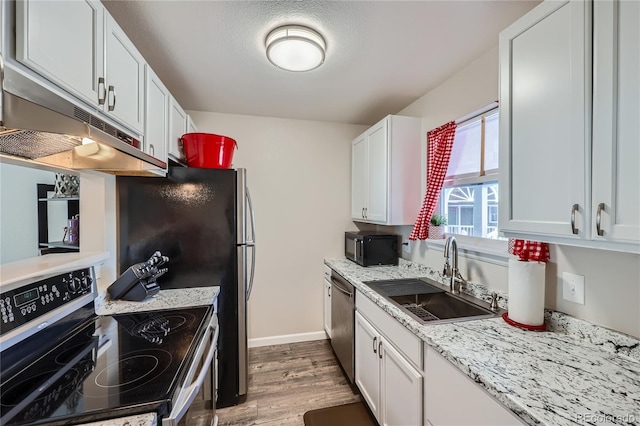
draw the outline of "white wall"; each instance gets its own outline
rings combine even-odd
[[[550,245],[551,261],[547,264],[546,279],[546,307],[558,310],[594,323],[640,337],[640,256],[628,253],[621,253],[556,245]],[[498,51],[495,47],[404,109],[398,114],[422,117],[424,139],[422,181],[426,180],[426,132],[449,121],[462,117],[498,99]],[[507,267],[469,259],[461,259],[461,269],[464,275],[474,281],[482,282],[497,290],[507,292]],[[585,276],[585,305],[580,305],[562,300],[562,272],[578,273]],[[411,254],[404,257],[434,267],[441,268],[443,262],[442,249],[428,249],[424,241],[413,245]],[[395,229],[406,238],[411,231],[411,227],[399,227]]]
[[[239,147],[234,156],[233,168],[247,168],[247,177],[256,216],[257,238],[256,275],[248,310],[248,337],[252,339],[323,331],[322,291],[323,261],[324,257],[342,257],[344,253],[342,235],[345,230],[355,228],[350,219],[350,199],[351,141],[367,126],[189,111],[199,131],[222,134],[236,139]]]

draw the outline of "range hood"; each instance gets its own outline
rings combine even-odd
[[[147,154],[140,149],[140,140],[106,122],[88,108],[81,108],[56,90],[36,81],[14,64],[4,62],[0,55],[0,154],[32,160],[38,163],[75,170],[88,169],[117,174],[143,174],[167,168],[165,162]]]

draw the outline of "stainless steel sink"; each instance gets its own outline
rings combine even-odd
[[[405,279],[364,282],[370,287],[416,320],[424,324],[430,324],[498,317],[503,311],[492,311],[487,303],[467,295],[454,295],[449,292],[444,285],[428,278],[421,278],[417,279]]]

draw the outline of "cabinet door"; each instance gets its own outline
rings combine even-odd
[[[367,171],[367,204],[365,212],[365,218],[369,221],[382,223],[386,223],[387,219],[388,174],[388,163],[389,159],[388,144],[388,120],[384,119],[371,128],[367,133],[368,156]]]
[[[25,65],[91,105],[98,105],[98,78],[103,76],[104,8],[98,0],[58,1],[25,0],[16,2],[16,59]]]
[[[380,422],[381,426],[402,425],[421,425],[423,408],[422,402],[423,388],[422,375],[406,361],[402,355],[391,346],[384,338],[381,347],[382,354],[381,365],[381,397]]]
[[[373,326],[356,310],[355,317],[355,381],[362,395],[374,416],[379,419],[380,411],[379,400],[380,402],[380,370],[378,349],[380,341],[380,338]]]
[[[324,278],[324,328],[326,333],[329,338],[331,338],[331,283]]]
[[[640,157],[640,126],[638,122],[640,115],[640,49],[638,45],[640,38],[640,1],[596,1],[594,5],[594,69],[592,191],[593,238],[601,240],[636,243],[640,242],[640,191],[637,186],[640,181],[640,169],[637,164]],[[597,233],[598,209],[601,204],[600,219],[601,236]]]
[[[143,133],[144,115],[144,71],[145,63],[144,59],[112,17],[107,12],[106,16],[105,57],[105,77],[107,88],[107,97],[105,105],[105,110],[121,122],[136,131]]]
[[[198,132],[198,130],[190,115],[187,114],[186,133],[194,133]]]
[[[525,424],[510,411],[504,407],[439,354],[427,347],[426,351],[424,384],[425,418],[425,423],[434,426],[495,426],[520,425]]]
[[[150,67],[146,64],[145,105],[145,124],[144,151],[153,156],[166,162],[167,158],[167,145],[169,137],[169,119],[170,93]]]
[[[499,218],[501,231],[506,231],[577,238],[589,237],[589,210],[586,206],[588,173],[586,162],[590,151],[589,126],[590,103],[587,95],[590,83],[589,38],[590,4],[581,0],[543,2],[499,35],[500,58],[500,213]],[[577,205],[575,229],[578,235],[573,234],[571,222],[573,204]]]
[[[169,155],[170,153],[176,158],[182,161],[186,161],[184,155],[180,141],[181,137],[186,133],[187,114],[172,96],[171,102],[170,115],[169,146],[168,144]]]
[[[360,220],[364,219],[364,211],[367,201],[367,148],[366,135],[364,134],[352,142],[352,206],[351,215],[354,220]]]

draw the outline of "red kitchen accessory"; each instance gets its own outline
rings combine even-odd
[[[226,136],[206,133],[188,133],[183,135],[181,139],[188,167],[203,168],[230,168],[232,161],[235,147],[237,149],[237,142],[233,139]]]

